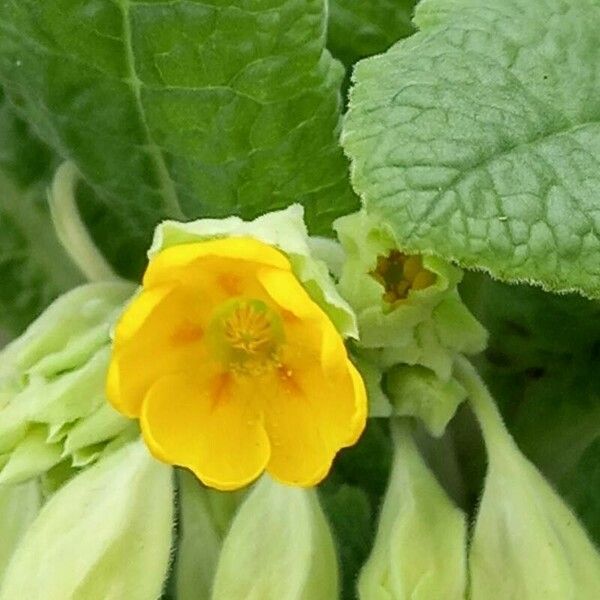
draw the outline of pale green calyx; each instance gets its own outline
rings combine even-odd
[[[169,568],[174,513],[172,469],[152,459],[141,440],[128,444],[69,481],[46,503],[21,540],[11,559],[0,589],[0,600],[31,599],[58,600],[156,600],[160,595]]]
[[[436,376],[434,372],[424,367],[418,366],[398,365],[391,368],[386,376],[386,388],[395,414],[405,416],[412,416],[420,418],[433,436],[439,437],[444,433],[446,426],[455,413],[457,408],[466,397],[466,392],[462,385],[452,378],[445,381]]]
[[[464,358],[457,363],[457,375],[467,390],[474,410],[481,427],[488,454],[488,470],[470,549],[469,564],[471,584],[471,600],[503,600],[507,598],[523,598],[529,600],[595,600],[600,589],[600,555],[573,513],[538,471],[522,454],[507,430],[493,401],[473,367]]]
[[[314,489],[304,489],[278,484],[267,476],[263,476],[242,504],[225,539],[218,566],[211,600],[338,600],[338,567],[332,536]]]
[[[462,302],[457,290],[463,272],[437,257],[405,254],[386,223],[363,211],[338,219],[334,225],[346,254],[338,288],[357,314],[360,340],[354,345],[356,360],[370,373],[371,389],[377,389],[377,372],[379,372],[379,391],[375,394],[376,402],[371,405],[371,416],[410,415],[422,418],[432,433],[439,436],[464,396],[458,385],[452,381],[452,367],[456,355],[477,353],[485,349],[487,333]],[[389,370],[399,365],[412,365],[417,369],[399,371],[380,389]],[[418,394],[407,394],[416,390]]]
[[[220,219],[202,219],[186,223],[174,221],[165,221],[156,228],[153,242],[148,254],[150,258],[165,248],[177,245],[224,237],[252,237],[275,247],[282,251],[290,260],[293,271],[311,297],[328,315],[340,333],[346,337],[357,337],[357,327],[354,312],[337,290],[326,264],[321,258],[324,245],[310,239],[304,221],[304,209],[297,203],[284,210],[267,213],[251,221],[245,221],[236,216]],[[330,255],[330,247],[326,244],[325,248]]]
[[[466,516],[451,501],[424,462],[416,446],[408,425],[402,420],[397,419],[392,425],[395,451],[390,481],[382,509],[376,538],[372,552],[360,575],[358,586],[360,600],[464,600],[467,579],[466,552]]]
[[[0,545],[0,587],[2,583],[4,573],[15,550],[26,531],[37,515],[42,504],[42,495],[38,481],[32,480],[19,485],[0,486],[0,531],[2,535],[2,541]]]
[[[104,391],[110,348],[110,329],[127,299],[134,291],[133,285],[122,282],[108,282],[84,285],[60,297],[23,334],[0,353],[0,485],[15,484],[46,473],[50,489],[56,486],[52,479],[64,480],[75,469],[91,464],[98,458],[137,434],[132,422],[120,416],[106,403]]]
[[[174,569],[174,585],[177,600],[210,600],[213,582],[223,541],[235,513],[246,492],[221,492],[204,486],[191,472],[181,469],[177,470],[179,514],[178,525],[178,544]]]

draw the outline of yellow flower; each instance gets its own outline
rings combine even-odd
[[[161,251],[151,260],[143,281],[143,290],[129,305],[116,328],[107,385],[108,397],[115,408],[129,417],[139,417],[143,435],[152,453],[162,461],[191,469],[205,484],[224,490],[235,489],[253,481],[265,469],[280,482],[308,487],[324,479],[338,450],[356,442],[366,423],[366,394],[362,380],[348,358],[342,338],[321,308],[313,301],[293,273],[288,258],[273,247],[250,237],[216,239],[174,246]]]

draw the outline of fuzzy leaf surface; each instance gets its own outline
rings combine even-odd
[[[143,235],[148,245],[153,226],[164,217],[186,218],[238,214],[248,218],[298,201],[305,205],[312,230],[326,232],[332,219],[354,208],[356,201],[348,182],[346,161],[338,144],[342,68],[325,49],[326,9],[324,0],[211,0],[207,1],[65,0],[41,3],[36,0],[9,0],[0,4],[0,79],[12,101],[37,131],[63,158],[73,160],[110,213],[114,213],[136,241]],[[130,252],[142,253],[141,243]]]
[[[352,160],[353,185],[370,211],[378,214],[392,226],[400,244],[409,250],[438,255],[467,266],[486,270],[497,278],[509,281],[528,281],[556,291],[577,291],[591,297],[600,297],[600,77],[600,4],[594,0],[425,0],[417,6],[415,22],[421,30],[383,54],[358,63],[343,139],[344,148]]]

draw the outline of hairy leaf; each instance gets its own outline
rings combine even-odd
[[[600,4],[594,0],[424,0],[417,8],[415,20],[421,31],[384,54],[358,64],[342,143],[353,162],[353,183],[369,210],[387,219],[404,248],[457,260],[463,266],[484,269],[501,280],[528,280],[551,290],[578,291],[589,296],[600,296],[600,173],[598,166],[600,159]]]
[[[412,34],[416,30],[411,20],[416,0],[372,0],[366,1],[346,0],[331,0],[329,4],[328,47],[334,56],[338,58],[348,66],[362,58],[383,52],[400,39]]]
[[[148,237],[155,224],[164,217],[184,218],[238,214],[249,217],[296,202],[304,203],[313,230],[326,232],[332,219],[352,209],[356,201],[348,183],[346,162],[337,141],[340,105],[339,87],[344,71],[325,49],[325,0],[287,0],[209,1],[63,0],[42,3],[37,0],[9,0],[0,4],[0,79],[10,97],[43,138],[65,158],[74,160],[86,180],[98,194],[106,212],[113,213],[132,238]]]

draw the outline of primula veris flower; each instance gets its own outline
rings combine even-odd
[[[470,547],[469,563],[472,600],[503,600],[507,598],[521,598],[531,600],[596,600],[600,587],[600,555],[573,513],[534,466],[520,451],[506,428],[492,399],[473,367],[464,359],[458,362],[457,371],[469,395],[473,408],[481,427],[488,455],[488,470]]]
[[[237,513],[224,542],[215,578],[211,600],[335,600],[339,599],[337,558],[330,529],[314,489],[301,489],[277,483],[265,475],[250,492]]]
[[[366,396],[362,380],[348,358],[343,339],[331,319],[300,282],[287,255],[274,246],[250,236],[212,238],[170,246],[152,255],[139,295],[129,305],[115,329],[113,352],[107,386],[108,396],[114,407],[127,416],[139,417],[144,438],[154,455],[165,462],[190,468],[206,485],[225,490],[238,488],[254,480],[265,469],[281,482],[305,486],[317,484],[327,473],[338,449],[354,444],[365,426]]]
[[[392,426],[394,445],[394,460],[388,488],[382,509],[377,533],[372,552],[360,574],[358,588],[360,600],[464,600],[467,577],[466,542],[466,516],[451,501],[423,460],[413,440],[411,431],[405,420],[396,418]]]

